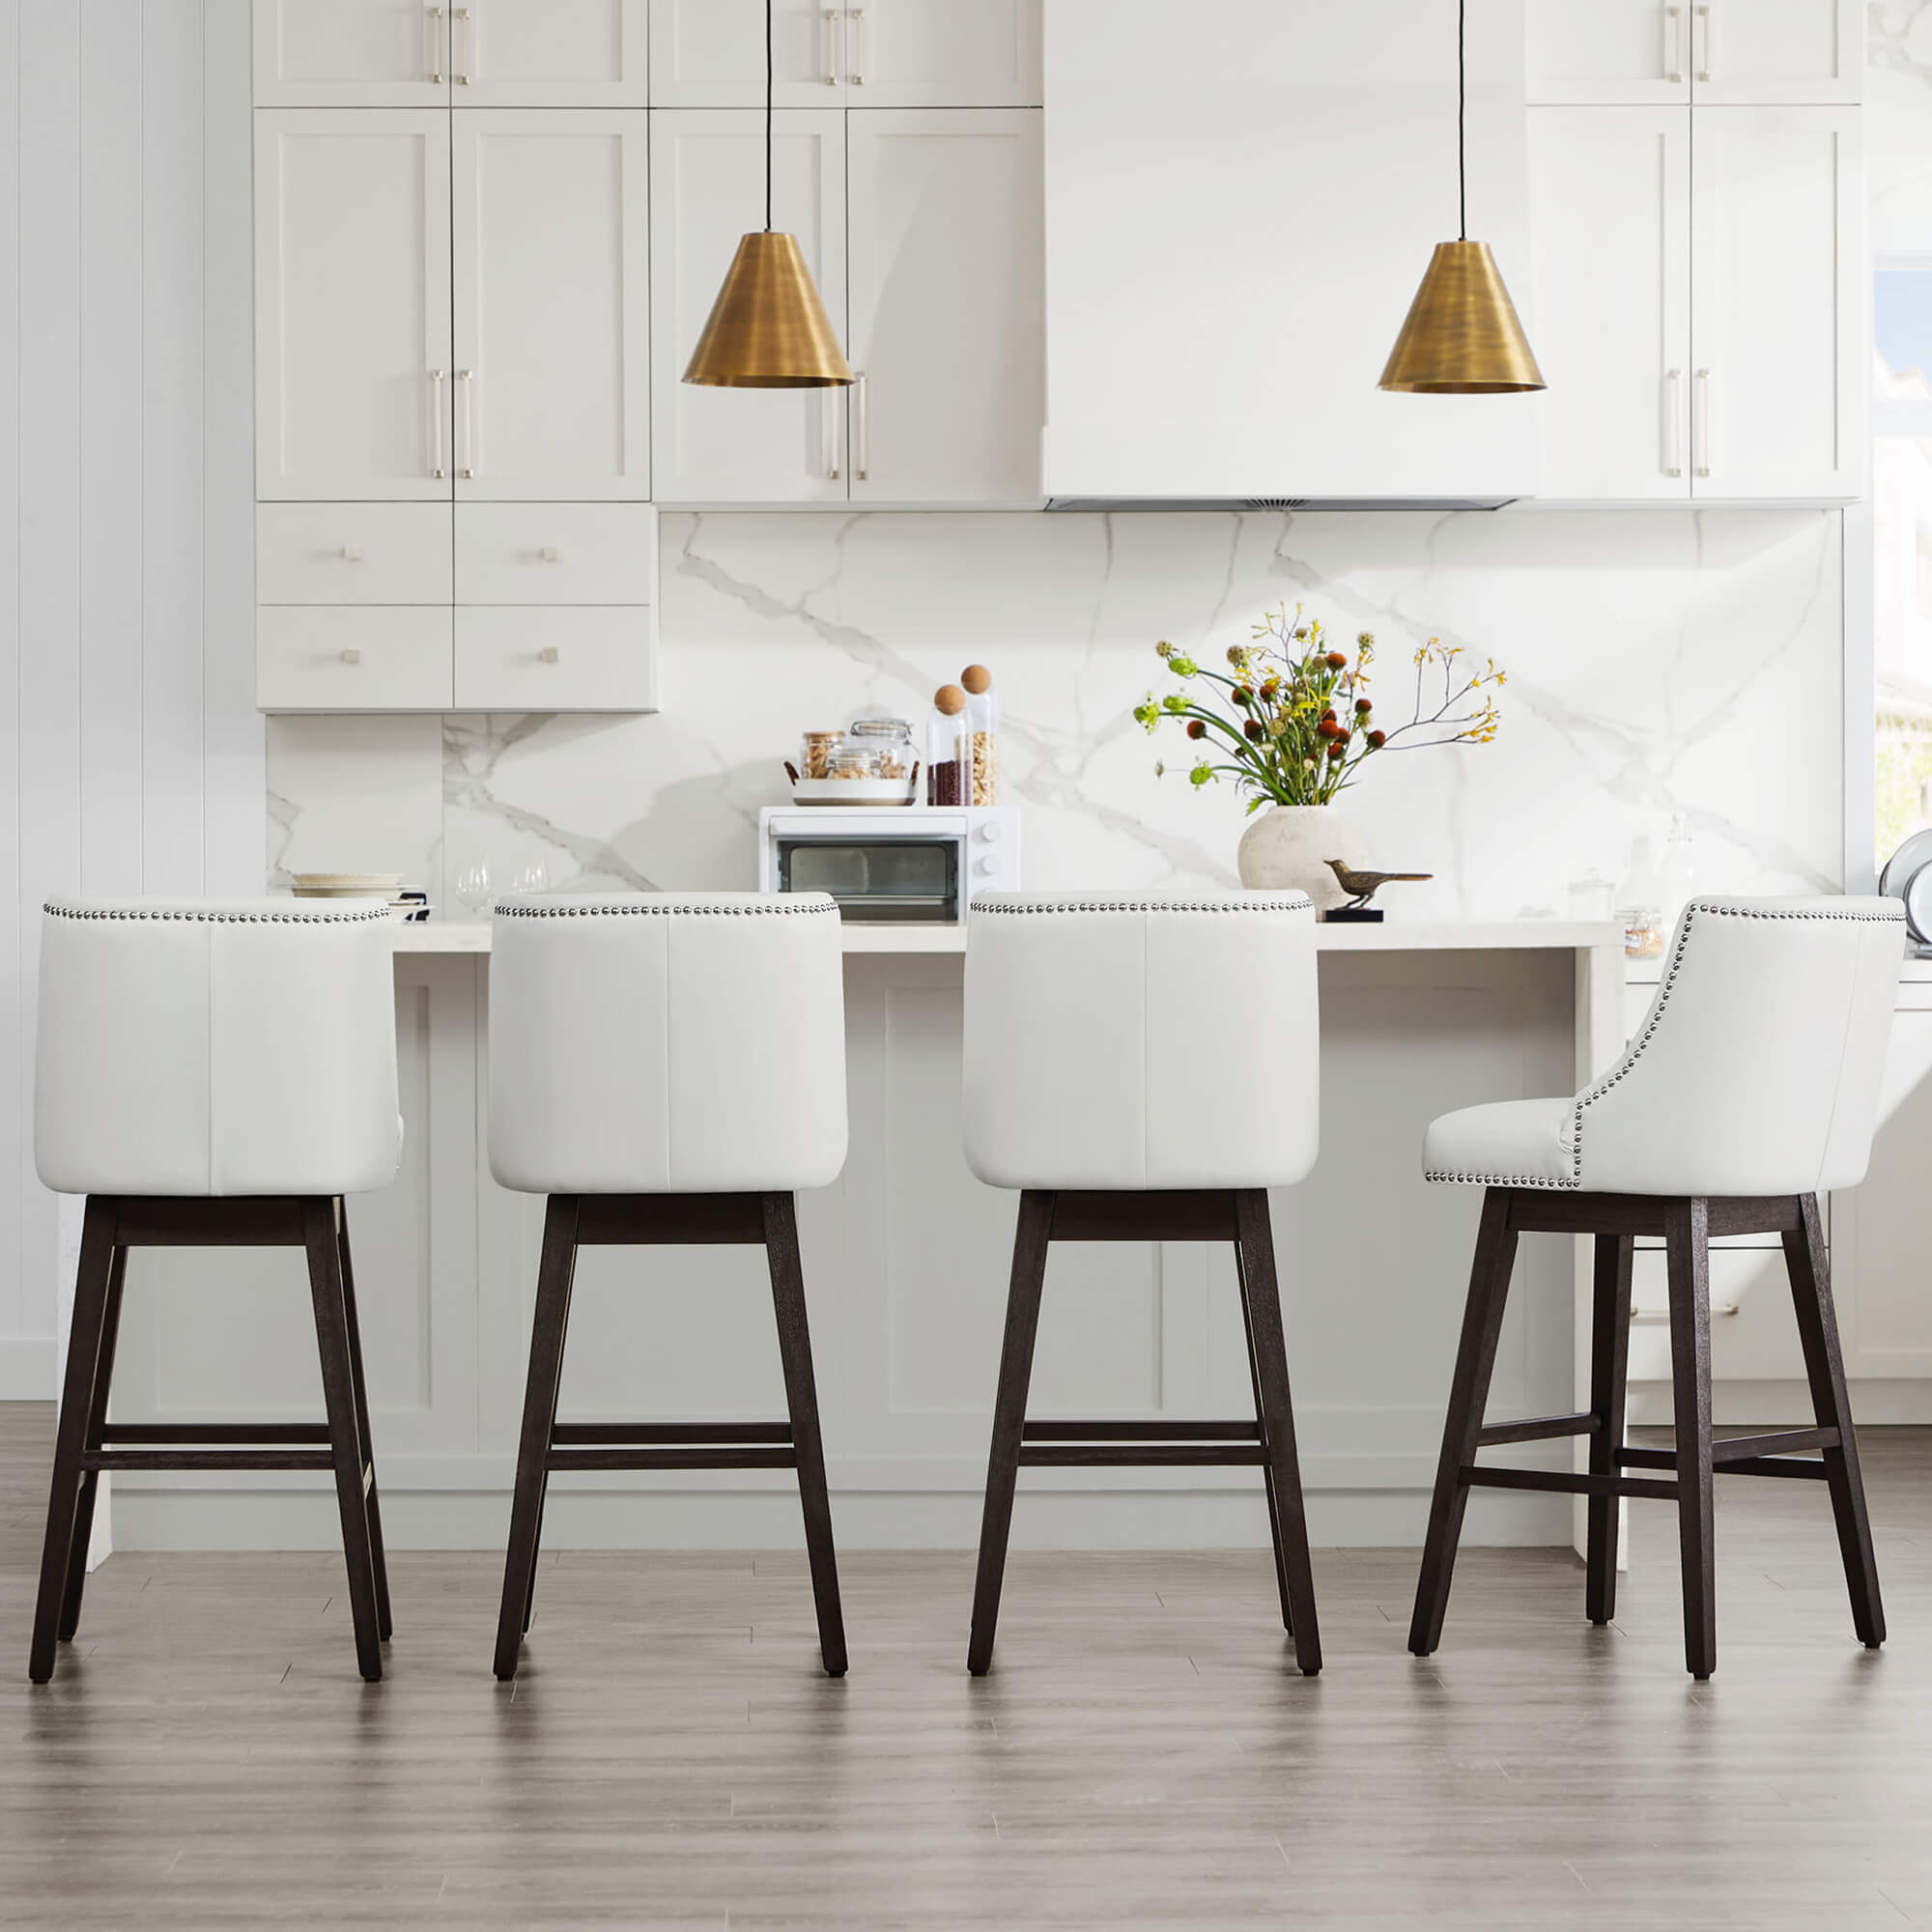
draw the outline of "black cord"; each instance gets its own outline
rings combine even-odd
[[[1466,242],[1466,171],[1464,124],[1466,89],[1464,67],[1464,24],[1466,0],[1459,0],[1458,32],[1458,79],[1459,220],[1460,240]]]
[[[766,0],[767,89],[765,139],[766,157],[765,233],[772,232],[772,155],[773,133],[773,45],[772,0]]]

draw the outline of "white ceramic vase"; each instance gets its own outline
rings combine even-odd
[[[1363,866],[1367,849],[1358,832],[1337,809],[1330,805],[1289,807],[1276,805],[1255,817],[1241,838],[1236,857],[1242,886],[1252,890],[1301,890],[1313,900],[1318,915],[1345,903],[1350,895],[1343,891],[1326,862],[1336,859],[1351,868]]]

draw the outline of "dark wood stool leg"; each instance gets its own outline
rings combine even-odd
[[[30,1680],[45,1684],[52,1674],[74,1542],[83,1474],[81,1467],[93,1417],[116,1247],[114,1207],[111,1198],[88,1197],[78,1264],[29,1666]]]
[[[1293,1635],[1294,1625],[1275,1493],[1275,1477],[1272,1462],[1263,1461],[1265,1498],[1274,1557],[1279,1601],[1284,1629]],[[1239,1239],[1234,1244],[1237,1280],[1257,1418],[1264,1418],[1264,1406],[1250,1302],[1248,1277]]]
[[[1591,1474],[1612,1476],[1621,1473],[1617,1456],[1624,1442],[1634,1245],[1631,1236],[1599,1232],[1595,1238],[1590,1408],[1601,1420],[1588,1447]],[[1620,1499],[1610,1495],[1594,1495],[1587,1502],[1586,1615],[1594,1625],[1607,1625],[1615,1615]]]
[[[1715,1565],[1713,1492],[1711,1355],[1708,1264],[1708,1202],[1700,1198],[1671,1204],[1664,1215],[1671,1339],[1676,1475],[1687,1669],[1699,1681],[1709,1677],[1716,1665]]]
[[[102,1448],[125,1281],[128,1249],[117,1245],[112,1251],[98,1366],[96,1372],[85,1443],[89,1452]],[[82,1475],[58,1632],[59,1641],[71,1641],[77,1629],[85,1585],[99,1479],[98,1471],[86,1470]]]
[[[580,1202],[576,1196],[551,1196],[548,1203],[534,1313],[527,1381],[494,1665],[497,1679],[513,1680],[518,1667],[520,1640],[526,1626],[539,1548],[540,1523],[552,1433],[554,1425],[576,1255]]]
[[[311,1197],[301,1203],[301,1216],[314,1310],[318,1347],[359,1668],[365,1681],[380,1681],[383,1667],[370,1527],[365,1498],[365,1465],[358,1423],[341,1266],[336,1203],[332,1197]]]
[[[392,1635],[392,1622],[369,1409],[367,1398],[345,1202],[338,1196],[334,1204],[338,1227],[338,1246],[353,1388],[355,1406],[360,1457],[369,1471],[366,1505],[380,1638],[385,1641]]]
[[[1409,1651],[1421,1657],[1434,1653],[1439,1642],[1467,1498],[1461,1471],[1475,1460],[1516,1253],[1517,1236],[1510,1225],[1510,1190],[1493,1186],[1486,1192],[1454,1376],[1408,1642]]]
[[[808,1552],[824,1670],[834,1678],[844,1676],[848,1663],[840,1599],[793,1194],[775,1193],[764,1196],[762,1207],[766,1251],[792,1435]]]
[[[1264,1452],[1265,1489],[1288,1628],[1293,1636],[1298,1666],[1308,1676],[1320,1671],[1321,1661],[1315,1599],[1267,1196],[1262,1188],[1235,1191],[1237,1259]]]
[[[968,1658],[969,1672],[983,1676],[991,1662],[1055,1201],[1053,1191],[1023,1191],[1018,1211],[1004,1342],[992,1431]]]
[[[1867,1647],[1878,1647],[1885,1641],[1886,1629],[1872,1540],[1830,1283],[1829,1261],[1815,1194],[1801,1197],[1801,1227],[1783,1232],[1782,1239],[1814,1411],[1819,1427],[1838,1430],[1841,1444],[1822,1451],[1858,1638]]]

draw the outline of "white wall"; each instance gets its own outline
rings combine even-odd
[[[50,892],[167,895],[261,891],[264,731],[253,706],[250,193],[247,0],[0,0],[0,1399],[43,1398],[53,1392],[58,1207],[32,1173],[32,1075],[39,905]]]

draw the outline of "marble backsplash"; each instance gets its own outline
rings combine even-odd
[[[1217,657],[1272,603],[1301,604],[1344,638],[1374,630],[1387,673],[1377,689],[1389,723],[1413,643],[1437,635],[1507,668],[1498,741],[1386,758],[1344,797],[1378,867],[1434,871],[1433,884],[1405,889],[1404,910],[1445,916],[1566,911],[1571,881],[1623,875],[1634,836],[1661,838],[1678,813],[1693,831],[1699,889],[1792,893],[1836,887],[1841,871],[1841,517],[1817,510],[1518,511],[1485,514],[671,514],[661,519],[662,712],[648,716],[286,717],[269,721],[270,881],[306,869],[400,869],[456,914],[455,878],[481,859],[497,887],[540,865],[552,885],[582,890],[754,886],[757,808],[786,799],[782,768],[801,732],[879,704],[920,722],[935,687],[977,659],[993,668],[1001,698],[1003,796],[1025,807],[1025,876],[1038,887],[1230,883],[1243,815],[1226,784],[1194,792],[1179,733],[1151,741],[1128,714],[1157,679],[1156,639]]]

